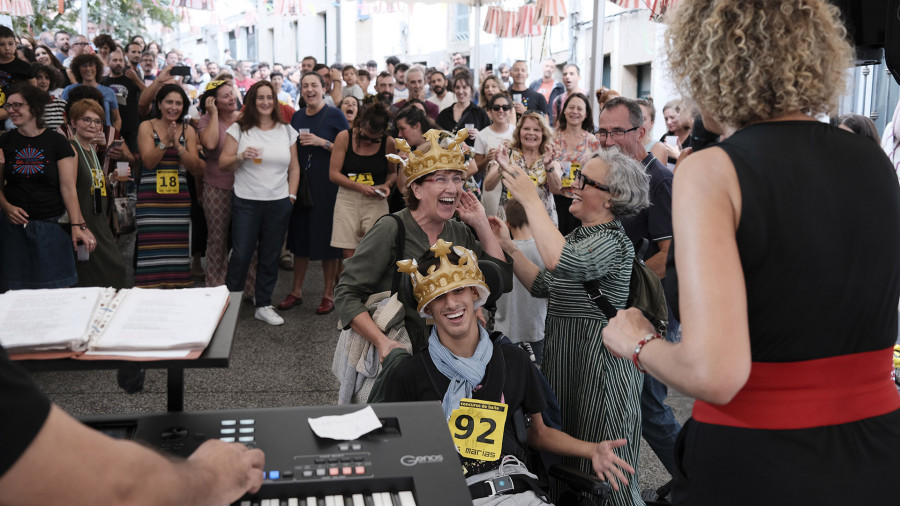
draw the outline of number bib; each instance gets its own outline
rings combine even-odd
[[[561,186],[564,188],[570,188],[574,180],[574,173],[580,170],[580,164],[578,163],[560,162],[563,172],[561,180]]]
[[[461,399],[460,408],[452,412],[449,422],[451,435],[461,455],[468,458],[486,461],[497,461],[501,455],[503,435],[508,408],[506,404],[481,400]]]
[[[364,173],[354,174],[350,173],[349,176],[349,180],[368,186],[374,186],[374,179],[372,173]]]
[[[156,192],[160,194],[173,194],[179,192],[178,170],[174,169],[165,169],[156,171]]]
[[[105,178],[101,176],[102,177],[99,177],[96,183],[96,186],[98,186],[102,197],[106,197],[107,195],[106,182]]]

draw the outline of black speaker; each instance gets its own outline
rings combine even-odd
[[[850,39],[854,42],[856,49],[856,65],[866,65],[880,63],[883,56],[883,49],[886,35],[888,4],[894,3],[894,0],[831,0],[840,10]]]
[[[896,82],[900,83],[900,0],[889,0],[887,10],[885,35],[884,44],[884,55],[886,65]]]

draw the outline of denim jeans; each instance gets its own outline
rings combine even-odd
[[[258,247],[258,265],[255,289],[256,307],[271,306],[271,297],[278,277],[278,262],[282,244],[284,240],[293,206],[289,198],[270,201],[262,201],[243,199],[235,195],[233,199],[231,228],[232,234],[232,249],[226,276],[226,285],[229,291],[242,291],[253,254]]]
[[[675,469],[675,458],[674,451],[677,436],[682,427],[675,418],[672,409],[664,403],[667,396],[667,386],[650,375],[645,373],[641,397],[642,435],[669,473],[674,477]],[[672,342],[680,340],[680,325],[669,308],[669,323],[666,335],[666,340]]]

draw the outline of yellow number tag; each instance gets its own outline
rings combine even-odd
[[[564,188],[570,188],[574,180],[574,172],[580,169],[580,164],[576,163],[560,162],[560,164],[563,170],[563,174],[561,180],[561,186]]]
[[[487,461],[497,461],[501,455],[503,436],[508,407],[506,404],[480,400],[462,399],[459,408],[452,413],[449,422],[450,431],[458,450],[462,456],[473,459]]]
[[[370,186],[374,186],[374,179],[371,173],[361,173],[359,174],[350,174],[349,178],[353,181],[365,185]]]
[[[160,194],[173,194],[179,192],[179,188],[178,171],[174,169],[165,169],[156,171],[156,176],[157,186],[156,191]]]
[[[98,181],[100,192],[102,197],[106,197],[107,195],[106,182],[105,178],[101,177]]]

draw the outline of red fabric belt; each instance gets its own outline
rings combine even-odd
[[[882,415],[900,409],[900,395],[890,378],[892,367],[892,348],[874,351],[807,361],[781,363],[753,362],[748,382],[727,405],[715,405],[699,400],[694,403],[692,418],[705,423],[736,427],[775,430],[799,429],[841,424]]]

